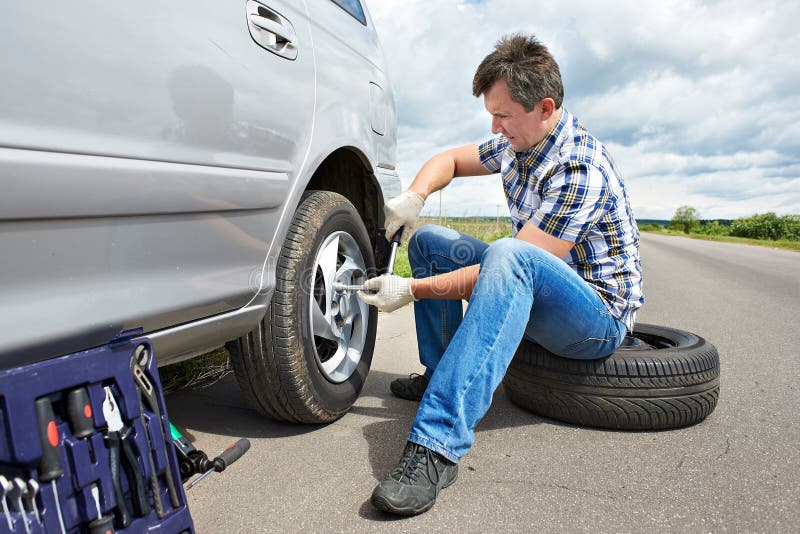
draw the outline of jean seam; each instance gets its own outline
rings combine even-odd
[[[465,386],[459,396],[459,411],[456,420],[452,421],[450,427],[444,437],[443,443],[443,447],[447,448],[450,437],[454,429],[457,420],[461,419],[463,415],[463,399],[466,393],[474,382],[478,375],[480,370],[484,369],[488,359],[487,357],[496,344],[497,340],[505,327],[508,323],[507,320],[511,312],[511,308],[509,306],[507,313],[504,317],[499,331],[493,343],[485,352],[482,358],[480,367],[476,371]]]
[[[447,307],[445,302],[441,302],[441,322],[442,328],[441,333],[442,347],[443,351],[446,350],[446,345],[448,344],[446,338],[446,309]]]
[[[411,432],[408,436],[408,441],[420,444],[436,452],[457,464],[460,459],[461,458],[444,445],[436,441],[421,435]]]
[[[566,350],[573,347],[584,343],[588,341],[595,341],[605,343],[613,341],[616,341],[616,338],[609,339],[605,338],[588,337],[581,340],[570,344],[566,346],[564,350]]]

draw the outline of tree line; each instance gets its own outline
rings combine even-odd
[[[732,236],[764,240],[779,240],[800,241],[800,215],[789,215],[779,216],[771,212],[744,217],[729,221],[702,221],[697,209],[689,205],[679,207],[668,224],[666,228],[689,234],[699,234],[715,236]],[[656,224],[643,225],[641,230],[647,231],[660,230],[660,226]]]

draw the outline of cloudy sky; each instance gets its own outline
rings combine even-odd
[[[637,218],[670,218],[677,207],[686,204],[696,207],[703,218],[734,218],[773,210],[779,214],[800,213],[800,1],[601,1],[534,2],[526,0],[367,0],[388,60],[398,108],[398,169],[406,187],[425,160],[444,148],[480,141],[490,136],[490,119],[481,100],[471,96],[471,81],[476,67],[502,34],[517,31],[533,33],[547,45],[559,63],[565,86],[565,107],[580,118],[587,129],[608,146],[624,176]],[[507,213],[498,177],[457,179],[441,196],[444,207],[451,216],[493,215]],[[438,196],[431,196],[424,213],[438,214]]]

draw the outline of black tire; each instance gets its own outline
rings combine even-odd
[[[363,257],[367,272],[372,274],[375,268],[373,251],[367,231],[357,211],[345,197],[328,191],[313,191],[305,194],[295,214],[282,249],[276,271],[276,287],[267,312],[259,328],[227,345],[235,375],[244,397],[261,413],[276,420],[303,423],[326,423],[336,420],[346,413],[360,394],[370,368],[376,333],[377,309],[369,307],[365,342],[358,365],[347,379],[338,383],[328,379],[320,368],[314,346],[317,339],[312,332],[309,317],[311,282],[317,253],[327,237],[337,232],[346,232],[354,239]]]
[[[596,360],[578,360],[559,357],[528,341],[523,341],[516,353],[503,382],[504,389],[512,402],[538,415],[575,424],[610,429],[639,430],[669,429],[691,425],[703,420],[714,410],[718,399],[720,368],[717,349],[704,339],[692,333],[657,325],[637,324],[633,333],[617,351],[609,357]]]

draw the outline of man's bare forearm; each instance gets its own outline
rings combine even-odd
[[[411,289],[415,299],[461,299],[468,300],[471,294],[478,277],[480,265],[473,265],[447,273],[425,278],[413,279]]]
[[[423,165],[409,189],[425,199],[432,193],[446,187],[454,177],[469,176],[481,176],[491,174],[481,163],[478,153],[478,145],[472,144],[449,149],[435,156]]]
[[[452,181],[455,171],[455,163],[452,157],[448,153],[443,153],[435,156],[426,162],[420,170],[408,190],[418,193],[423,199],[427,199],[430,194],[444,188]]]

